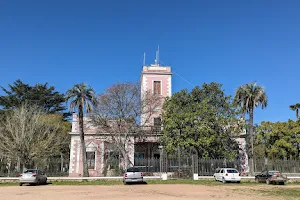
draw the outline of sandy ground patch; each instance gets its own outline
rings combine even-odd
[[[103,186],[98,185],[88,186],[56,186],[52,185],[38,186],[10,186],[0,187],[0,199],[3,200],[67,200],[93,200],[98,199],[117,200],[121,199],[123,200],[132,199],[155,200],[166,200],[179,199],[186,200],[197,199],[210,200],[214,199],[235,200],[246,200],[261,199],[265,200],[270,199],[274,200],[278,198],[261,196],[260,194],[248,193],[247,190],[252,188],[259,189],[266,189],[266,187],[272,189],[268,186],[238,186],[234,185],[218,186],[190,185],[187,184],[179,185],[168,184],[170,185],[147,184],[149,185],[125,185]],[[297,187],[300,188],[300,186],[291,186],[293,188]],[[291,187],[289,186],[283,186],[286,187]]]

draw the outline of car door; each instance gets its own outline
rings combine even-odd
[[[261,182],[262,181],[262,177],[263,173],[262,171],[261,173],[255,176],[256,180],[258,180],[258,182]]]
[[[261,175],[260,181],[263,182],[265,182],[268,176],[268,172],[266,171],[264,171]]]
[[[219,180],[218,176],[219,176],[220,169],[216,169],[216,170],[214,174],[216,180]]]
[[[41,178],[40,171],[38,170],[36,170],[36,180],[40,182],[41,182]]]
[[[221,169],[219,175],[219,180],[222,181],[223,177],[224,177],[225,171],[224,169]]]
[[[40,171],[40,173],[41,179],[40,179],[42,183],[46,183],[46,176],[43,171]]]

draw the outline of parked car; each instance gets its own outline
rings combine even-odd
[[[213,175],[216,181],[222,181],[223,183],[230,182],[235,182],[240,183],[241,179],[241,178],[237,169],[233,168],[218,168],[214,174],[215,175]]]
[[[24,184],[36,184],[34,185],[46,184],[47,182],[47,176],[41,171],[37,169],[29,169],[25,171],[21,174],[20,175],[19,183],[21,187]]]
[[[268,184],[283,184],[283,186],[288,179],[287,178],[287,177],[281,174],[280,171],[276,170],[271,170],[267,171],[267,170],[255,176],[255,181],[258,182],[264,182]]]
[[[131,167],[131,168],[126,169],[123,177],[123,182],[124,184],[131,183],[141,183],[145,182],[143,180],[143,174],[139,169],[135,167]]]

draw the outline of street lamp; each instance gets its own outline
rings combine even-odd
[[[160,177],[162,177],[162,156],[163,150],[163,146],[159,145],[161,146],[158,146],[158,147],[160,154]]]

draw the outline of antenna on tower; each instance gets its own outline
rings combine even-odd
[[[158,50],[157,48],[156,54],[155,65],[158,65],[159,67],[159,44],[158,46]]]
[[[144,66],[146,66],[146,53],[144,52],[143,65]]]

